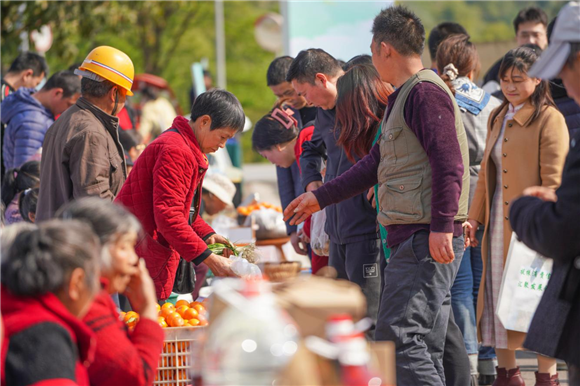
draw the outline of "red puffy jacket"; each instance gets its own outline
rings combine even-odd
[[[192,261],[197,265],[202,263],[211,253],[204,240],[214,234],[213,229],[199,216],[189,225],[190,206],[197,190],[199,190],[195,207],[198,214],[201,198],[201,186],[208,167],[207,157],[202,153],[188,120],[182,117],[176,117],[173,123],[172,129],[165,132],[149,145],[139,157],[116,199],[139,219],[145,232],[145,236],[136,247],[137,254],[143,258],[154,282],[159,299],[167,299],[171,293],[180,256],[188,261]]]

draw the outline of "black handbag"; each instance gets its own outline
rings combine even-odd
[[[194,268],[194,263],[189,262],[182,258],[180,258],[179,264],[177,269],[174,283],[173,287],[172,292],[179,294],[190,294],[194,291],[196,282],[196,274]]]

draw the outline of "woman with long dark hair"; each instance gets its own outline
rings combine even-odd
[[[509,217],[510,202],[530,186],[541,186],[554,189],[560,185],[564,163],[568,150],[569,136],[564,117],[556,108],[550,94],[548,82],[528,76],[528,72],[539,56],[539,50],[525,46],[509,51],[504,58],[500,70],[501,87],[504,97],[502,104],[492,113],[489,121],[486,147],[469,215],[469,242],[475,246],[479,243],[476,237],[476,229],[481,225],[486,226],[482,241],[483,270],[477,306],[477,318],[478,334],[485,346],[495,347],[498,361],[498,376],[493,386],[507,385],[514,386],[524,385],[516,360],[515,350],[522,349],[526,333],[506,330],[495,313],[512,233]],[[538,355],[539,370],[536,374],[536,385],[549,386],[558,384],[556,360]]]
[[[394,90],[392,86],[382,81],[378,73],[372,64],[371,56],[361,55],[350,60],[345,67],[346,73],[337,81],[336,127],[341,129],[337,143],[342,146],[349,160],[355,162],[355,157],[361,158],[368,154],[371,148],[381,136],[380,126],[388,104],[388,97]],[[379,224],[382,252],[387,261],[390,256],[390,251],[386,244],[387,233],[385,228]],[[373,200],[374,206],[378,208],[377,196],[376,192],[378,185],[369,191],[369,199]]]

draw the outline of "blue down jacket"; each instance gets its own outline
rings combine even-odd
[[[6,169],[12,169],[20,166],[32,157],[42,146],[46,132],[50,126],[54,123],[54,117],[51,111],[43,106],[39,101],[32,97],[35,89],[21,88],[14,93],[10,95],[1,103],[0,110],[0,119],[6,126],[3,141],[3,159]]]

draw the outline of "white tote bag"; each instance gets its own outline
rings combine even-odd
[[[314,253],[319,256],[329,256],[329,237],[325,231],[326,217],[326,213],[325,209],[324,209],[311,215],[311,230],[310,245]]]
[[[505,329],[527,333],[534,314],[551,275],[553,261],[542,256],[529,248],[522,242],[518,240],[516,234],[512,233],[508,254],[502,280],[496,314],[503,325]]]

